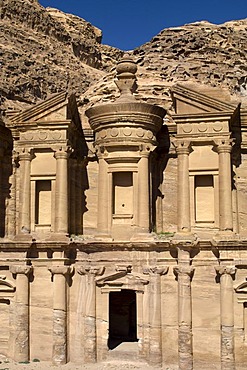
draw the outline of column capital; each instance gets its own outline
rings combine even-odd
[[[50,271],[52,275],[58,274],[66,276],[66,275],[70,275],[72,274],[74,269],[72,268],[74,267],[68,266],[51,266],[51,267],[47,269]]]
[[[165,275],[168,271],[169,267],[167,266],[144,266],[143,268],[143,272],[144,274],[155,275]]]
[[[91,275],[98,276],[103,274],[105,270],[105,267],[103,266],[81,266],[77,268],[77,271],[79,275]]]
[[[23,274],[27,276],[33,271],[33,267],[32,266],[22,265],[11,265],[10,268],[10,272],[15,275],[19,274]]]
[[[183,275],[188,275],[191,279],[194,273],[195,269],[193,266],[175,266],[173,269],[174,273],[176,276]]]
[[[191,141],[187,140],[177,139],[175,139],[172,143],[174,146],[177,154],[180,155],[184,154],[189,155],[192,149],[191,148]]]
[[[55,159],[65,159],[67,160],[70,154],[70,148],[64,147],[63,149],[62,147],[60,148],[56,151],[55,151],[54,155]]]
[[[214,144],[218,153],[231,153],[232,149],[233,141],[233,139],[229,138],[220,138],[222,139],[218,139],[214,140]]]
[[[20,161],[31,161],[33,158],[33,153],[32,149],[23,149],[22,151],[18,153],[19,162]]]
[[[217,274],[222,275],[226,274],[234,276],[236,272],[236,267],[234,266],[216,266],[215,269]]]
[[[103,145],[95,145],[95,151],[98,158],[99,159],[103,159],[107,157],[108,155],[108,153],[106,147]]]
[[[156,147],[154,146],[149,143],[146,144],[141,144],[139,145],[139,149],[141,157],[142,159],[142,157],[147,158],[149,157],[152,150],[153,149]]]

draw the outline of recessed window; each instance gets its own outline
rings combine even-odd
[[[113,174],[113,214],[118,215],[129,214],[133,214],[133,179],[132,172],[117,172]]]
[[[35,224],[40,225],[51,225],[51,181],[49,180],[37,180],[36,183],[35,205]]]
[[[196,175],[195,178],[195,221],[198,222],[211,222],[209,223],[215,222],[215,207],[214,190],[213,175]]]

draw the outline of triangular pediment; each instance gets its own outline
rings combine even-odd
[[[23,123],[31,121],[32,122],[36,122],[43,121],[47,122],[58,121],[62,121],[67,119],[67,110],[66,108],[68,103],[67,94],[66,92],[62,92],[54,95],[53,96],[38,104],[19,113],[11,117],[11,123]]]
[[[224,111],[230,112],[236,110],[236,105],[229,102],[221,100],[215,97],[211,93],[211,95],[200,92],[197,90],[190,87],[185,86],[178,84],[172,87],[171,92],[174,107],[176,114],[186,114],[203,113],[226,112]]]

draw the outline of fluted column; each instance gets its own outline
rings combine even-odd
[[[177,180],[177,200],[178,224],[177,229],[178,227],[178,232],[190,232],[191,230],[190,202],[190,197],[189,174],[189,154],[191,150],[190,143],[189,141],[178,141],[178,140],[174,143],[178,157]]]
[[[232,144],[230,139],[225,139],[227,140],[222,140],[216,143],[217,145],[217,149],[219,156],[219,227],[221,231],[233,231],[232,196],[232,191],[231,160],[231,156]]]
[[[56,184],[55,205],[55,232],[64,234],[68,233],[68,148],[56,151],[54,155],[56,159]]]
[[[11,266],[10,269],[11,273],[16,277],[16,285],[15,308],[15,326],[14,357],[15,362],[24,362],[29,361],[29,275],[32,270],[32,266],[21,265],[16,266]]]
[[[162,332],[161,309],[161,275],[167,274],[168,267],[161,266],[153,267],[148,266],[143,269],[144,274],[150,274],[150,291],[149,289],[150,297],[149,322],[150,326],[149,335],[149,360],[150,364],[155,365],[162,365]]]
[[[61,365],[67,363],[67,284],[66,280],[67,276],[71,273],[71,268],[67,266],[53,266],[48,270],[51,272],[53,280],[53,355],[52,353],[53,360],[54,365]]]
[[[149,159],[149,152],[141,152],[141,157],[139,161],[138,174],[138,198],[139,202],[138,211],[138,224],[142,232],[149,232],[150,226],[150,196],[149,191],[150,189]]]
[[[85,331],[85,336],[84,347],[85,359],[84,357],[86,363],[93,363],[97,361],[96,336],[96,289],[95,276],[101,275],[104,271],[104,267],[88,266],[90,267],[81,267],[77,270],[80,275],[86,275],[86,295],[85,300],[86,304],[85,309],[85,321],[84,325]]]
[[[236,267],[218,266],[217,265],[216,270],[220,277],[220,294],[221,300],[220,304],[221,308],[221,370],[235,370],[234,340],[234,313],[233,278],[236,271]]]
[[[179,261],[179,265],[174,268],[174,272],[177,277],[178,283],[178,343],[179,365],[179,370],[193,370],[193,356],[192,333],[192,313],[191,290],[191,280],[195,269],[184,261]]]
[[[98,230],[99,234],[105,235],[109,235],[109,211],[108,213],[109,207],[109,198],[108,179],[108,175],[107,170],[108,166],[103,156],[99,151],[97,154],[98,156],[99,161],[98,184],[98,207],[97,211],[98,223]]]
[[[32,155],[30,151],[22,151],[24,152],[19,154],[20,172],[20,212],[19,231],[25,234],[30,233],[30,215],[31,211],[30,207],[31,195],[31,186],[30,175]]]

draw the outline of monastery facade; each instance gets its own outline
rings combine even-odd
[[[164,368],[176,367],[182,370],[220,369],[224,370],[247,369],[247,223],[244,210],[247,206],[247,112],[239,105],[201,93],[183,85],[174,85],[171,91],[175,113],[167,124],[165,108],[137,101],[134,93],[136,86],[136,64],[124,57],[117,65],[117,85],[121,95],[115,102],[96,105],[85,111],[91,129],[82,127],[75,97],[60,93],[41,103],[20,113],[9,114],[7,124],[0,124],[0,237],[0,353],[20,363],[37,359],[60,365],[70,362],[81,364],[111,360],[123,344],[129,343],[128,358]]]

